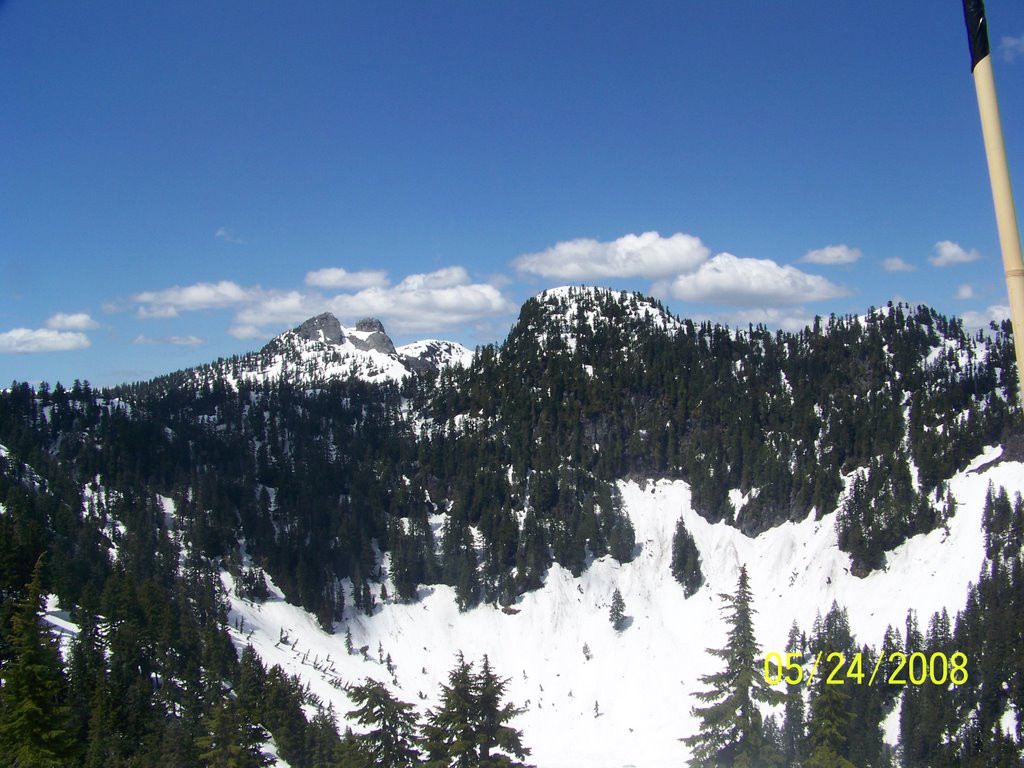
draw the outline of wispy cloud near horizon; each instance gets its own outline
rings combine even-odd
[[[842,244],[838,245],[831,245],[818,249],[810,251],[801,258],[800,262],[822,265],[842,265],[854,263],[863,257],[861,250]]]
[[[934,255],[929,257],[929,261],[932,265],[940,268],[957,264],[973,262],[981,258],[980,253],[973,249],[969,251],[952,241],[944,240],[936,243],[934,247]]]
[[[88,337],[84,333],[78,332],[60,331],[52,329],[37,329],[17,328],[0,334],[0,353],[27,353],[54,352],[78,350],[88,348],[91,343]]]
[[[888,272],[911,272],[916,271],[916,267],[900,258],[896,257],[884,259],[882,263],[883,268]]]
[[[214,234],[215,238],[224,242],[237,245],[244,244],[244,240],[226,227],[219,227]]]
[[[683,272],[690,272],[708,259],[710,251],[697,237],[679,232],[665,238],[653,230],[639,235],[627,234],[613,241],[603,242],[587,238],[559,242],[543,251],[521,255],[514,260],[513,265],[519,272],[563,280],[580,281],[636,277],[659,280]]]
[[[849,291],[820,276],[807,273],[789,265],[782,266],[769,259],[740,258],[728,253],[720,253],[704,264],[693,274],[681,275],[671,282],[656,286],[657,290],[675,298],[698,303],[727,305],[749,308],[766,308],[792,305],[847,296]]]
[[[46,322],[46,327],[53,330],[78,331],[92,330],[100,327],[100,324],[93,319],[88,313],[76,313],[70,314],[58,312],[48,318]]]
[[[1024,34],[1018,37],[1006,36],[1002,37],[999,44],[999,49],[1005,61],[1011,62],[1020,57],[1024,57]]]

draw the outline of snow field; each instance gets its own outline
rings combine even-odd
[[[508,700],[528,710],[513,722],[533,751],[529,761],[540,768],[658,768],[683,765],[688,751],[678,738],[692,734],[698,722],[689,712],[701,687],[699,676],[721,668],[705,649],[723,646],[726,634],[718,593],[734,593],[740,565],[746,563],[754,592],[758,638],[763,652],[782,651],[793,620],[809,633],[816,615],[826,613],[834,600],[847,609],[857,640],[879,647],[887,624],[903,628],[908,607],[916,610],[923,627],[933,612],[947,607],[952,617],[962,608],[969,584],[977,578],[983,561],[981,514],[989,482],[1024,493],[1024,464],[998,461],[1001,449],[989,449],[949,483],[958,508],[947,529],[915,537],[888,554],[886,568],[860,580],[849,574],[849,557],[837,549],[833,514],[782,525],[751,539],[725,524],[710,524],[691,509],[689,487],[679,480],[620,484],[625,509],[634,524],[639,555],[628,565],[603,557],[579,577],[553,565],[541,590],[523,596],[508,613],[490,604],[460,614],[450,587],[424,587],[418,604],[386,603],[369,617],[349,612],[333,636],[325,633],[308,613],[283,601],[271,583],[273,598],[260,606],[232,596],[231,623],[241,623],[234,639],[240,648],[249,641],[265,661],[304,677],[312,692],[335,707],[342,725],[351,704],[338,684],[372,677],[385,683],[400,698],[425,709],[436,704],[439,685],[445,681],[459,650],[474,664],[486,653],[498,674],[509,679]],[[702,556],[706,584],[688,600],[670,574],[671,539],[681,514]],[[628,627],[616,634],[607,616],[614,588],[624,595]],[[378,645],[393,658],[394,677],[378,659]],[[345,652],[345,629],[351,632],[356,655]],[[367,647],[365,660],[357,649]]]

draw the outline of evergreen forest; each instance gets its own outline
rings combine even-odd
[[[687,481],[700,517],[755,535],[782,523],[837,512],[837,539],[859,578],[885,566],[885,553],[915,535],[941,528],[956,510],[947,483],[988,445],[1002,445],[1004,459],[1024,460],[1024,431],[1009,322],[975,332],[927,307],[890,304],[861,316],[819,318],[800,332],[740,329],[672,317],[656,300],[637,294],[580,288],[545,293],[526,302],[504,342],[479,348],[470,366],[423,370],[400,381],[253,379],[237,374],[253,357],[227,359],[144,382],[96,389],[88,383],[11,383],[0,398],[0,766],[266,766],[268,738],[292,768],[375,765],[516,766],[529,759],[525,737],[508,724],[517,711],[490,660],[457,660],[436,710],[420,714],[372,680],[347,686],[360,734],[340,732],[335,712],[288,675],[230,640],[223,572],[250,600],[266,599],[268,578],[330,633],[355,614],[372,614],[384,600],[415,603],[429,585],[450,585],[463,612],[486,603],[508,608],[540,585],[555,562],[578,576],[598,557],[630,562],[640,550],[615,483],[626,479],[671,478]],[[887,667],[892,652],[963,653],[971,660],[968,681],[956,686],[794,685],[764,689],[761,652],[750,636],[748,583],[723,600],[734,646],[720,649],[724,670],[708,675],[702,734],[686,734],[699,766],[1020,766],[1024,721],[1005,714],[1024,711],[1024,501],[991,487],[985,509],[986,565],[957,615],[909,616],[877,649],[854,638],[840,606],[824,607],[814,627],[793,627],[790,646],[803,670],[823,650]],[[672,574],[688,597],[703,585],[701,554],[681,522],[673,538]],[[80,630],[61,642],[43,618],[49,598]],[[882,722],[898,710],[899,741],[895,748],[882,740]],[[722,699],[743,716],[719,718]]]

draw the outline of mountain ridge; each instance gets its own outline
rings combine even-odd
[[[982,686],[955,691],[959,708],[947,726],[961,744],[1023,744],[1014,712],[1024,711],[1024,675],[999,665],[1007,653],[1024,652],[1024,638],[1005,637],[1023,614],[1021,464],[1013,459],[1022,431],[1008,325],[975,336],[930,308],[894,304],[861,316],[824,318],[798,333],[679,320],[642,294],[566,287],[526,300],[504,343],[480,348],[467,365],[400,379],[320,375],[346,353],[390,360],[384,327],[369,319],[348,329],[332,316],[314,316],[248,357],[113,390],[15,385],[0,396],[0,587],[15,595],[31,580],[37,551],[48,551],[47,588],[103,651],[94,659],[115,681],[134,680],[157,714],[165,701],[192,720],[167,716],[175,729],[207,727],[209,680],[241,690],[238,665],[252,664],[251,642],[271,662],[302,676],[293,686],[277,672],[266,683],[320,691],[294,707],[344,706],[338,686],[374,674],[403,697],[429,702],[451,660],[433,654],[488,654],[510,687],[546,768],[602,764],[672,765],[684,757],[676,739],[698,725],[684,716],[700,677],[716,663],[704,650],[725,632],[714,594],[729,591],[736,568],[749,562],[766,651],[780,652],[791,620],[813,639],[872,657],[869,642],[890,649],[969,653]],[[945,702],[949,690],[849,687],[858,726],[848,733],[853,764],[885,764],[883,738],[933,750],[909,766],[936,764],[946,725],[929,723],[927,740],[910,730],[921,695]],[[303,743],[268,714],[260,714],[292,766],[306,766]],[[106,706],[119,713],[117,727],[137,736],[124,688],[111,688]],[[614,589],[625,595],[627,620],[616,632],[606,612]],[[131,636],[154,645],[153,658],[140,660],[124,649]],[[566,739],[571,723],[582,723],[591,755]],[[918,629],[912,608],[947,611]],[[647,726],[630,719],[635,707],[651,707]]]
[[[190,378],[206,386],[221,382],[234,389],[241,383],[253,385],[284,381],[295,385],[312,386],[335,380],[356,379],[372,384],[388,382],[397,383],[409,376],[439,371],[450,366],[464,366],[472,360],[474,352],[461,344],[447,340],[427,339],[396,347],[379,319],[369,317],[361,319],[351,328],[344,326],[332,313],[326,312],[307,319],[297,326],[274,337],[257,351],[225,358],[157,378],[162,380]]]

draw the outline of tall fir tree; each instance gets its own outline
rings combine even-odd
[[[843,755],[846,742],[846,729],[850,716],[848,710],[848,696],[840,685],[829,684],[826,679],[818,682],[818,692],[811,700],[808,728],[810,737],[811,753],[805,764],[807,768],[854,768],[853,764],[848,761]],[[827,659],[832,650],[828,649],[822,653]]]
[[[755,768],[778,765],[780,756],[766,736],[758,703],[773,705],[783,703],[785,695],[771,689],[764,678],[763,669],[758,663],[760,649],[756,641],[753,624],[752,592],[746,568],[741,566],[736,593],[719,595],[725,603],[723,611],[730,627],[726,647],[708,651],[725,662],[725,668],[719,672],[703,675],[699,680],[710,689],[695,694],[706,706],[694,706],[692,712],[701,722],[700,731],[682,740],[692,749],[690,768]]]
[[[356,724],[371,729],[355,737],[359,751],[365,756],[368,765],[380,766],[384,768],[410,768],[420,763],[418,728],[414,705],[397,700],[381,682],[366,678],[362,685],[348,685],[344,690],[357,707],[347,714]]]
[[[460,652],[455,666],[449,673],[447,685],[442,684],[441,703],[437,709],[428,711],[423,733],[427,755],[426,765],[430,768],[470,768],[476,765],[475,738],[476,705],[472,667]]]
[[[242,717],[237,702],[231,699],[226,699],[214,706],[205,723],[207,733],[197,739],[197,745],[201,751],[199,758],[203,765],[212,768],[262,768],[271,764],[274,760],[260,749],[269,735],[259,724]]]
[[[509,721],[524,711],[509,702],[504,702],[508,681],[497,676],[491,666],[487,654],[482,659],[480,671],[476,677],[476,695],[479,713],[479,765],[483,768],[500,768],[518,765],[511,757],[525,758],[531,751],[522,745],[522,732],[510,726]]]
[[[456,665],[450,673],[448,685],[442,685],[441,704],[437,709],[429,711],[423,731],[427,754],[426,767],[431,768],[528,768],[520,760],[528,755],[530,750],[522,745],[522,733],[507,723],[523,710],[503,701],[507,682],[495,675],[485,655],[480,673],[476,674],[460,652]]]
[[[787,680],[784,709],[784,717],[781,735],[783,766],[800,766],[807,755],[806,709],[804,698],[804,682],[792,683]],[[794,621],[788,636],[786,649],[787,653],[797,653],[801,655],[790,659],[796,663],[803,663],[806,647],[806,640]]]
[[[0,744],[5,765],[39,768],[68,765],[76,750],[71,713],[66,703],[68,686],[62,671],[62,661],[57,641],[50,632],[43,618],[42,556],[37,561],[24,599],[17,604],[8,638],[10,655],[0,672],[3,683],[0,693]]]
[[[622,631],[626,627],[625,604],[620,590],[616,588],[612,595],[609,613],[609,619],[616,632]]]
[[[704,584],[700,553],[692,536],[687,529],[681,515],[677,522],[672,544],[671,570],[674,577],[683,587],[685,597],[691,597]]]

